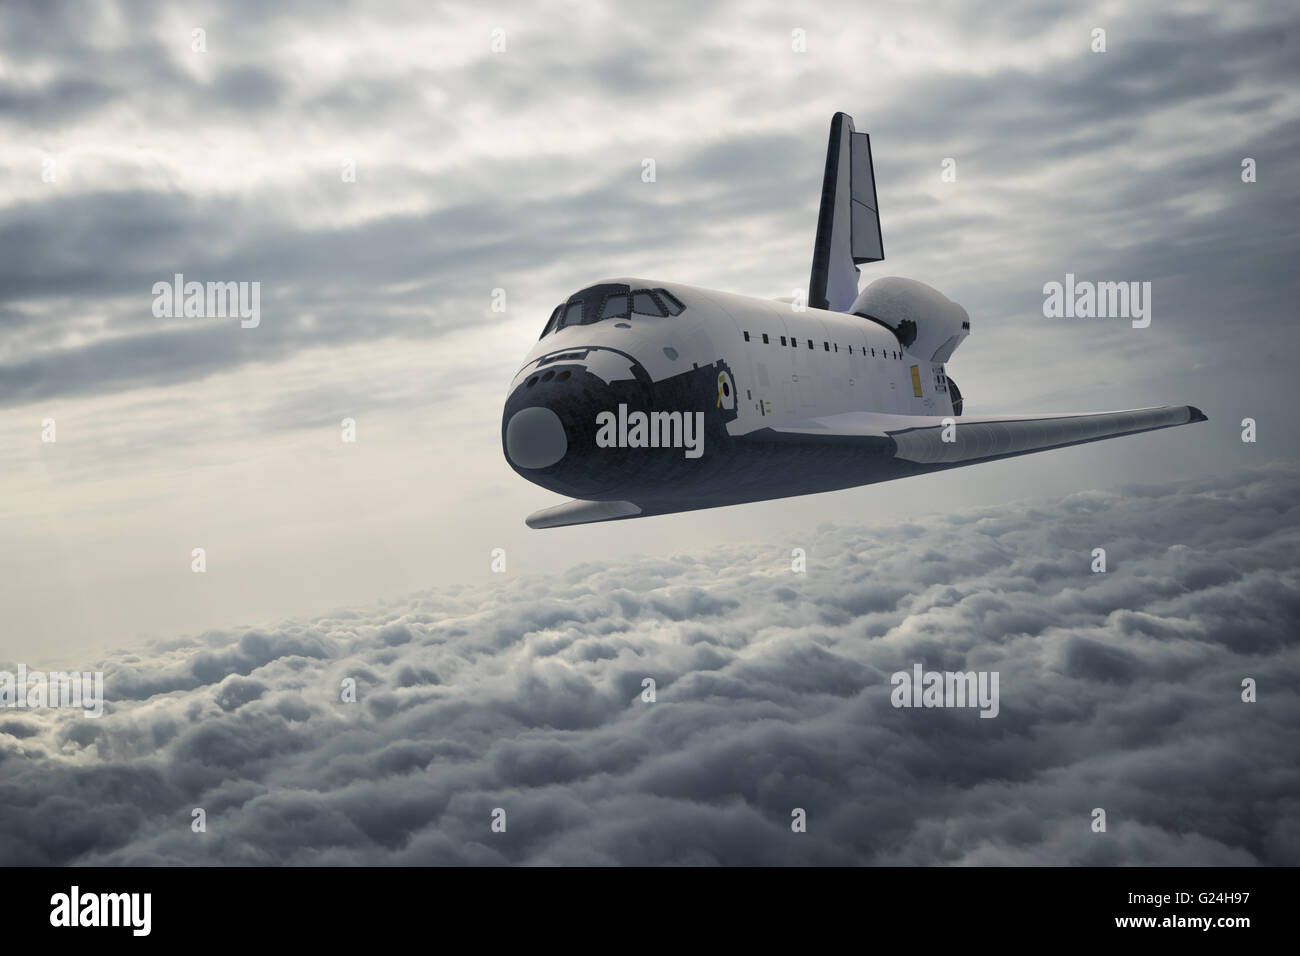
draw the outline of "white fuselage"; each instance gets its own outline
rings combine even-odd
[[[577,348],[604,347],[628,354],[643,366],[655,382],[723,360],[732,370],[737,391],[737,418],[726,427],[731,435],[838,413],[866,410],[891,415],[939,416],[952,414],[943,366],[909,355],[889,329],[860,316],[808,308],[796,310],[791,303],[755,298],[680,284],[634,279],[616,279],[637,288],[667,288],[687,306],[679,316],[653,317],[633,314],[630,318],[566,327],[539,340],[528,355],[512,389],[532,371],[538,358]]]

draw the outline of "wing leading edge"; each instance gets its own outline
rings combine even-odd
[[[636,517],[642,515],[642,509],[633,503],[625,501],[594,501],[575,499],[531,513],[524,521],[529,528],[544,529]]]
[[[982,462],[1207,420],[1207,416],[1194,406],[1181,405],[1087,414],[1063,414],[954,419],[955,424],[945,427],[941,418],[918,418],[861,412],[833,415],[751,433],[754,438],[763,435],[815,441],[868,441],[893,440],[893,458],[923,465],[956,465]]]

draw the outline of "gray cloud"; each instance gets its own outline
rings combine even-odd
[[[107,713],[97,721],[58,711],[23,711],[0,722],[0,863],[604,864],[1294,864],[1300,861],[1300,763],[1292,731],[1300,717],[1298,470],[1272,466],[1221,479],[1198,479],[922,518],[887,529],[823,528],[807,537],[808,573],[791,574],[788,550],[730,546],[692,555],[590,564],[544,577],[510,577],[495,585],[430,592],[377,608],[243,632],[216,631],[115,654],[105,662]],[[930,669],[999,671],[1002,712],[992,721],[963,710],[898,710],[891,707],[889,674],[920,662]],[[1108,573],[1090,573],[1092,547],[1108,549]],[[359,703],[339,703],[340,681],[357,680]],[[1258,681],[1259,703],[1239,701],[1244,676]],[[808,833],[789,831],[793,807],[808,811]],[[1108,833],[1090,833],[1090,812],[1106,808]],[[192,808],[208,811],[208,833],[190,832]],[[489,832],[494,807],[507,810],[507,833]],[[657,680],[657,702],[640,701],[643,677]]]
[[[190,380],[255,361],[281,361],[297,351],[383,337],[431,339],[480,316],[487,291],[505,281],[553,296],[607,273],[655,274],[660,262],[700,263],[701,274],[681,278],[761,294],[783,294],[806,279],[827,110],[827,91],[875,134],[889,259],[940,285],[981,319],[1032,316],[1041,307],[1041,284],[1066,272],[1157,279],[1163,311],[1209,367],[1219,367],[1236,335],[1223,313],[1247,314],[1259,335],[1290,328],[1294,296],[1294,157],[1300,153],[1300,127],[1282,106],[1297,76],[1296,34],[1286,4],[1263,4],[1229,15],[1187,7],[1107,18],[1110,51],[1092,55],[1079,25],[1079,56],[987,69],[945,63],[946,49],[924,53],[943,68],[900,79],[817,52],[838,36],[856,35],[869,49],[917,26],[903,8],[870,18],[851,5],[804,17],[814,50],[791,68],[788,14],[683,4],[639,16],[500,18],[511,45],[502,57],[464,40],[473,55],[397,68],[355,54],[346,72],[304,69],[290,43],[308,13],[322,52],[347,49],[363,16],[382,28],[427,26],[424,4],[236,5],[205,11],[210,53],[195,55],[178,23],[120,32],[98,5],[18,4],[0,30],[7,61],[45,77],[0,85],[0,127],[10,142],[46,149],[111,145],[96,122],[119,110],[132,141],[166,158],[167,142],[143,130],[166,130],[232,148],[230,171],[273,160],[270,134],[288,128],[312,145],[305,169],[236,187],[221,178],[180,185],[174,167],[157,179],[150,159],[87,176],[87,187],[11,203],[0,231],[0,401],[8,404]],[[192,277],[263,281],[270,318],[255,340],[201,321],[161,329],[148,314],[148,288],[178,270]],[[1076,15],[1047,4],[1026,3],[987,8],[941,3],[942,16],[973,55],[1009,44],[1048,47]],[[500,128],[550,129],[527,150],[501,150],[509,138],[465,134],[482,115],[495,116]],[[681,137],[679,127],[710,94],[731,98],[710,137]],[[1122,357],[1130,343],[1064,327],[1058,335],[1099,360]],[[932,186],[940,157],[958,158],[962,198],[936,203]],[[642,155],[659,157],[662,181],[653,194],[635,179]],[[1236,178],[1241,156],[1256,155],[1265,171],[1249,193]],[[1016,342],[1023,327],[978,326],[994,349]],[[339,156],[359,159],[356,189],[338,187]],[[323,229],[310,213],[364,211],[374,211]],[[665,44],[663,28],[685,14],[697,29]],[[103,326],[76,325],[88,300],[107,316]],[[155,7],[120,4],[118,20],[153,22],[128,15]],[[599,149],[574,138],[600,133]],[[575,125],[573,109],[596,115]]]

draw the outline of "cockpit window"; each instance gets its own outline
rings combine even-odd
[[[663,289],[659,289],[655,292],[666,305],[670,315],[678,315],[684,310],[685,306],[671,293]]]
[[[634,291],[632,308],[635,313],[657,317],[664,317],[667,313],[652,294],[648,291]]]
[[[557,321],[564,307],[563,305],[559,305],[552,313],[540,337],[538,338],[543,338],[548,334],[556,330]]]
[[[632,290],[627,284],[607,283],[586,288],[574,294],[553,312],[542,333],[542,338],[569,326],[590,324],[607,319],[628,319],[633,314],[660,318],[679,315],[686,308],[676,296],[664,289],[644,289]]]
[[[557,328],[563,328],[572,325],[577,325],[582,324],[583,318],[583,302],[579,300],[569,302],[565,309],[563,317],[559,323]]]
[[[607,296],[600,316],[601,320],[612,318],[623,318],[628,316],[628,302],[629,296],[625,293],[616,293]]]

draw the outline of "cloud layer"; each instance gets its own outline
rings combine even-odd
[[[382,606],[254,630],[213,632],[114,654],[103,664],[108,710],[99,720],[53,711],[0,711],[0,864],[1300,864],[1300,701],[1296,625],[1300,618],[1300,471],[1275,466],[1220,480],[1194,480],[915,519],[883,529],[823,528],[782,549],[724,547],[704,553],[587,564],[546,578],[503,575],[494,587],[451,587]],[[902,710],[891,707],[889,675],[918,663],[935,670],[991,670],[1000,673],[1001,714],[991,721],[970,710]],[[791,548],[807,551],[807,573],[791,572]],[[1258,682],[1258,703],[1240,701],[1244,677]],[[359,701],[340,702],[340,683],[355,678]],[[1107,833],[1090,831],[1093,808],[1107,810]],[[1107,549],[1107,573],[1089,571],[1096,547]],[[791,832],[792,809],[807,811],[807,833]],[[207,833],[191,832],[193,808],[207,811]],[[506,833],[491,832],[493,809],[506,810]],[[645,677],[657,682],[657,701],[641,700]]]

